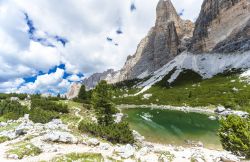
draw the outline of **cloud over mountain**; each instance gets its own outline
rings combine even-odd
[[[13,90],[24,91],[25,87],[37,87],[42,93],[49,89],[51,83],[48,77],[45,77],[51,69],[62,64],[65,66],[62,70],[69,75],[61,78],[60,83],[57,79],[58,86],[63,88],[54,91],[64,91],[65,87],[69,85],[71,81],[80,81],[83,74],[87,76],[94,72],[102,71],[108,68],[119,69],[123,64],[127,56],[134,53],[138,43],[146,34],[150,28],[154,25],[157,0],[132,0],[134,1],[123,0],[119,1],[115,0],[86,0],[82,1],[74,0],[67,0],[63,1],[57,0],[31,0],[15,0],[11,1],[0,1],[0,61],[1,65],[0,70],[0,92],[6,92]],[[172,0],[180,13],[184,8],[183,17],[194,20],[197,16],[202,0],[192,0],[184,2],[180,0]],[[36,81],[21,83],[22,79],[36,75]],[[20,83],[12,86],[6,86],[11,83]],[[44,76],[44,82],[41,81],[40,75]],[[112,42],[107,41],[107,37],[112,38]]]

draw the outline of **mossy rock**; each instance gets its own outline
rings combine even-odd
[[[32,144],[27,142],[18,142],[20,143],[13,144],[13,148],[7,151],[6,153],[9,155],[10,155],[14,154],[18,156],[18,159],[21,159],[25,157],[26,156],[35,156],[40,154],[41,153],[42,153],[41,149],[40,149]]]
[[[0,144],[10,140],[10,138],[3,136],[1,136],[0,139]]]
[[[102,155],[101,154],[87,153],[72,153],[58,157],[55,158],[48,162],[71,162],[75,161],[82,162],[104,162],[104,159]]]

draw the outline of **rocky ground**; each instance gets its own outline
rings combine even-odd
[[[150,143],[145,141],[143,136],[135,131],[133,133],[137,142],[133,145],[128,144],[126,145],[114,145],[101,139],[94,138],[85,134],[82,134],[75,130],[70,128],[68,125],[57,119],[45,124],[34,123],[30,121],[28,115],[25,116],[16,121],[0,122],[0,161],[6,162],[19,161],[27,162],[46,161],[52,161],[57,157],[61,158],[61,161],[65,161],[69,153],[88,154],[99,154],[103,159],[98,160],[94,158],[89,160],[96,161],[128,161],[156,162],[160,161],[167,162],[171,161],[176,162],[186,162],[195,161],[199,162],[240,161],[237,157],[225,151],[211,150],[203,148],[202,144],[195,147],[186,148],[182,147],[177,147],[169,145],[165,145]],[[75,115],[80,116],[79,114],[80,108],[76,108]],[[76,159],[79,161],[84,161],[86,160]],[[83,120],[82,116],[79,120]],[[116,116],[120,117],[121,115]]]

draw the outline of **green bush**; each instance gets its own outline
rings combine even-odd
[[[24,114],[28,113],[28,108],[24,106],[22,106],[19,102],[15,101],[6,100],[2,100],[1,102],[0,100],[0,116],[2,116],[6,119],[11,119],[15,120],[23,116],[24,116]]]
[[[116,124],[107,125],[107,126],[100,125],[93,123],[87,123],[83,121],[80,123],[79,124],[78,129],[81,131],[92,134],[92,135],[101,137],[113,143],[122,143],[120,144],[134,143],[134,138],[132,133],[127,122],[123,122]]]
[[[59,116],[60,118],[59,113],[51,111],[47,111],[39,108],[33,108],[30,112],[30,120],[31,120],[36,123],[47,123],[51,121],[53,119],[59,118]]]
[[[68,106],[66,105],[64,105],[60,103],[60,104],[53,101],[51,101],[47,99],[39,98],[41,99],[37,98],[34,98],[36,99],[32,99],[31,107],[32,109],[35,108],[40,108],[44,110],[50,111],[54,111],[64,113],[68,113],[69,111]]]
[[[8,99],[12,97],[17,97],[21,100],[24,100],[27,96],[27,94],[23,94],[11,93],[10,94],[0,93],[0,99]]]
[[[246,158],[250,158],[250,119],[248,118],[249,119],[242,118],[238,116],[230,115],[232,116],[229,116],[225,119],[220,120],[220,128],[218,133],[223,147],[226,150],[230,151],[235,154],[239,156],[245,156]]]
[[[113,119],[113,113],[114,115],[117,111],[112,101],[112,97],[113,93],[112,88],[106,81],[101,81],[95,88],[93,91],[92,96],[92,101],[93,107],[96,113],[98,121],[99,124],[107,126],[108,125],[113,124],[114,120]]]
[[[0,136],[0,144],[10,140],[10,138],[5,136]]]

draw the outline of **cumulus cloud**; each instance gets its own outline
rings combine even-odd
[[[12,81],[2,82],[0,82],[0,92],[4,92],[9,93],[16,92],[18,87],[25,82],[24,81],[24,80],[20,78],[18,79],[16,79]]]
[[[75,74],[73,75],[72,75],[66,78],[70,81],[75,82],[77,82],[81,81],[85,78],[83,77],[79,77],[79,76]]]
[[[57,68],[57,69],[54,73],[46,74],[38,76],[35,82],[33,84],[32,82],[28,83],[25,84],[18,89],[19,92],[22,93],[46,93],[51,92],[49,93],[55,94],[66,91],[70,85],[70,83],[68,80],[64,79],[63,78],[64,74],[64,70],[59,68]]]
[[[76,0],[31,0],[15,0],[11,1],[0,1],[0,82],[13,82],[17,79],[37,75],[41,72],[46,73],[52,68],[61,64],[65,64],[65,71],[73,76],[66,78],[61,78],[60,82],[60,86],[67,86],[69,81],[77,81],[82,80],[76,74],[81,73],[87,76],[95,72],[101,72],[109,68],[120,69],[123,65],[127,56],[134,53],[139,42],[147,33],[154,24],[155,20],[155,10],[158,0],[86,0],[82,1]],[[202,0],[190,0],[186,1],[178,0],[172,0],[179,14],[182,11],[182,18],[194,20],[198,15]],[[50,82],[42,83],[38,75],[36,83],[28,83],[20,89],[26,91],[30,86],[32,93],[37,87],[45,91],[46,84],[51,85]],[[112,38],[112,41],[107,41],[107,38]],[[56,82],[59,85],[58,79]]]

